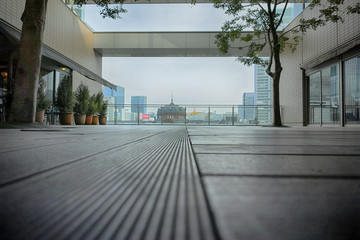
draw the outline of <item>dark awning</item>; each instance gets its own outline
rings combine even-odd
[[[56,51],[48,46],[44,44],[43,43],[42,51],[42,55],[53,60],[57,62],[62,66],[67,67],[76,71],[86,77],[112,89],[116,89],[115,85],[109,82],[95,73],[86,68],[74,61],[68,58],[62,54]],[[11,26],[2,19],[0,19],[0,31],[2,31],[10,35],[11,38],[15,40],[19,41],[21,36],[21,31]]]

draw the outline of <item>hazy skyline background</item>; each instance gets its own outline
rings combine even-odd
[[[131,96],[146,95],[149,104],[169,103],[173,91],[175,103],[182,104],[241,104],[243,92],[254,92],[254,68],[245,66],[229,57],[190,58],[182,57],[154,58],[125,57],[121,58],[103,58],[103,77],[109,81],[125,88],[125,104],[131,104]],[[199,4],[194,6],[189,4],[175,5],[171,4],[167,5],[155,4],[151,5],[124,5],[128,12],[122,15],[122,19],[113,20],[107,18],[103,19],[99,13],[101,7],[91,6],[86,6],[85,15],[85,20],[94,31],[183,31],[220,31],[222,25],[228,17],[220,10],[216,9],[210,4]]]

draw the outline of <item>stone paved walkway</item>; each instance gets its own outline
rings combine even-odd
[[[238,127],[132,126],[102,126],[62,127],[58,126],[44,129],[0,129],[0,239],[355,239],[360,237],[360,128],[282,128]]]

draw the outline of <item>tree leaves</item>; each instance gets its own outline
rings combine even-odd
[[[360,3],[357,3],[353,6],[348,6],[347,9],[347,14],[356,14],[354,13],[360,14]]]
[[[126,1],[124,0],[93,0],[94,3],[102,7],[102,10],[100,12],[101,16],[104,18],[108,17],[113,19],[117,19],[121,18],[121,14],[128,12],[127,11],[127,10],[123,8],[123,3]],[[74,4],[82,6],[82,5],[87,4],[88,0],[74,0]],[[110,5],[112,4],[117,4],[115,5]]]

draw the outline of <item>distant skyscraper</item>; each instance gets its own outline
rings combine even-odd
[[[271,108],[265,106],[268,105],[272,105],[272,81],[271,77],[266,74],[265,69],[265,68],[259,65],[255,65],[255,75],[254,73],[255,81],[255,93],[256,105],[261,105],[259,106],[258,107],[258,119],[257,119],[259,124],[270,124],[272,121],[272,113]]]
[[[239,107],[239,118],[244,120],[247,123],[251,120],[255,119],[255,107],[254,109],[255,101],[255,93],[253,92],[243,93],[243,106]]]
[[[106,87],[104,87],[104,97],[114,97],[115,99],[115,104],[120,105],[124,105],[125,101],[125,92],[124,88],[120,86],[116,86],[116,90]],[[119,108],[123,108],[123,106],[118,106]]]
[[[117,116],[117,110],[114,106],[115,102],[115,98],[110,96],[106,96],[105,98],[104,96],[104,102],[107,102],[108,106],[107,111],[107,120],[108,122],[112,122],[115,121],[115,120]]]
[[[131,112],[136,113],[139,111],[139,113],[143,113],[146,114],[147,112],[147,96],[131,96]]]

